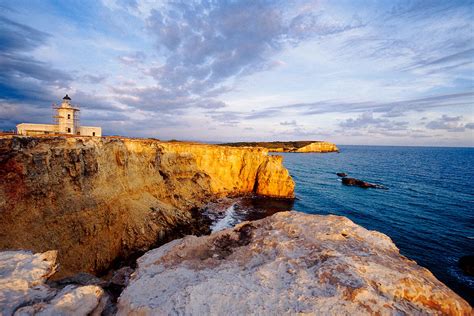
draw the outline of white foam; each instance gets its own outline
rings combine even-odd
[[[235,210],[235,204],[237,203],[234,203],[228,207],[225,212],[225,216],[221,219],[217,220],[211,227],[211,232],[215,232],[228,228],[232,227],[236,224],[236,220],[235,215],[236,215]]]

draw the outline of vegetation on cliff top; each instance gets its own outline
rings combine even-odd
[[[301,150],[305,147],[312,145],[321,145],[321,148],[308,148],[307,152],[327,152],[338,151],[336,145],[332,143],[324,141],[275,141],[271,142],[244,142],[226,143],[220,144],[221,146],[244,147],[262,147],[270,150],[268,151],[289,152],[306,152],[306,150]]]

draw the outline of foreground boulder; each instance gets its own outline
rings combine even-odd
[[[204,237],[189,236],[172,242],[148,252],[138,260],[138,267],[118,301],[118,314],[163,315],[170,314],[191,315],[234,315],[257,314],[273,315],[303,313],[326,315],[409,314],[436,314],[471,315],[472,309],[468,303],[439,281],[426,269],[399,254],[399,250],[387,236],[378,232],[366,230],[344,217],[311,215],[295,212],[283,212],[255,222],[245,222],[235,227]]]
[[[69,285],[61,289],[51,288],[45,284],[46,280],[56,272],[56,263],[57,251],[51,251],[35,254],[26,251],[5,251],[0,253],[0,315],[32,315],[36,314],[47,315],[100,315],[107,303],[108,298],[101,287],[91,285],[85,286]]]

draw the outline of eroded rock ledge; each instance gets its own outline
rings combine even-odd
[[[159,240],[166,241],[173,232],[179,231],[178,235],[199,233],[202,227],[196,224],[191,210],[218,196],[250,194],[287,198],[294,198],[294,183],[282,163],[282,157],[267,156],[267,150],[259,148],[246,149],[178,142],[172,143],[149,139],[66,137],[10,137],[0,137],[0,229],[0,249],[25,249],[42,252],[52,249],[58,250],[59,270],[55,277],[67,276],[79,271],[97,273],[108,268],[115,260],[126,257],[135,252],[147,250]]]
[[[356,315],[379,314],[383,315],[426,314],[472,315],[472,308],[465,301],[438,280],[426,269],[399,254],[399,250],[387,236],[378,232],[366,230],[344,217],[308,215],[296,212],[282,212],[258,221],[242,223],[234,228],[203,237],[188,236],[148,252],[138,260],[138,268],[132,276],[131,282],[119,298],[118,314],[163,315],[171,314],[190,315],[244,315],[248,314],[275,315],[304,313],[322,315]]]

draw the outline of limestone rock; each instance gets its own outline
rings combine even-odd
[[[262,148],[234,148],[182,142],[162,142],[151,139],[132,139],[112,137],[93,138],[87,137],[34,137],[2,136],[0,140],[0,242],[0,249],[29,249],[39,252],[57,248],[61,268],[54,277],[58,278],[73,275],[80,271],[95,274],[108,269],[111,263],[118,258],[126,258],[136,252],[147,250],[152,245],[188,234],[197,234],[209,231],[208,227],[200,223],[193,214],[193,208],[201,206],[212,197],[255,193],[257,172],[261,171],[260,179],[264,174],[270,187],[264,187],[264,181],[259,186],[260,194],[285,197],[292,196],[294,184],[289,175],[284,179],[284,168]],[[268,165],[279,172],[275,179],[262,165],[269,160],[273,162]]]
[[[303,147],[297,149],[295,152],[304,153],[311,153],[309,152],[318,153],[339,152],[339,150],[335,144],[328,142],[322,141],[318,141],[320,142],[313,142],[310,144]]]
[[[77,316],[84,315],[100,315],[102,311],[107,303],[107,299],[102,288],[93,285],[81,286],[68,285],[57,294],[53,299],[48,302],[43,302],[28,306],[23,307],[17,310],[14,315],[17,316],[35,315],[42,316],[64,316],[73,315]]]
[[[318,153],[339,152],[339,150],[335,144],[329,142],[321,141],[275,141],[273,142],[242,142],[221,144],[222,146],[243,147],[260,147],[268,149],[271,152],[288,152],[311,153],[309,152]]]
[[[84,286],[69,285],[60,291],[50,287],[45,284],[46,279],[56,272],[56,251],[35,254],[25,251],[5,251],[0,253],[0,309],[1,315],[73,315],[88,315],[95,312],[98,316],[106,303],[107,297],[99,286]]]
[[[2,314],[9,315],[13,313],[19,306],[29,302],[33,302],[45,299],[54,295],[56,291],[44,285],[45,280],[56,272],[56,261],[57,251],[50,251],[43,253],[34,254],[26,251],[5,251],[0,253],[0,308]]]
[[[399,254],[399,250],[387,236],[375,231],[369,231],[343,217],[310,215],[294,212],[283,212],[255,222],[245,222],[235,227],[207,236],[199,237],[189,236],[148,252],[138,260],[138,267],[118,301],[118,314],[163,315],[244,315],[248,314],[269,315],[307,314],[326,315],[356,315],[379,314],[383,315],[426,314],[471,315],[473,310],[465,301],[438,280],[426,269]]]
[[[255,186],[256,186],[256,193],[260,195],[277,197],[294,198],[294,183],[287,169],[283,167],[282,163],[283,157],[279,156],[271,156],[262,164],[258,170]]]

